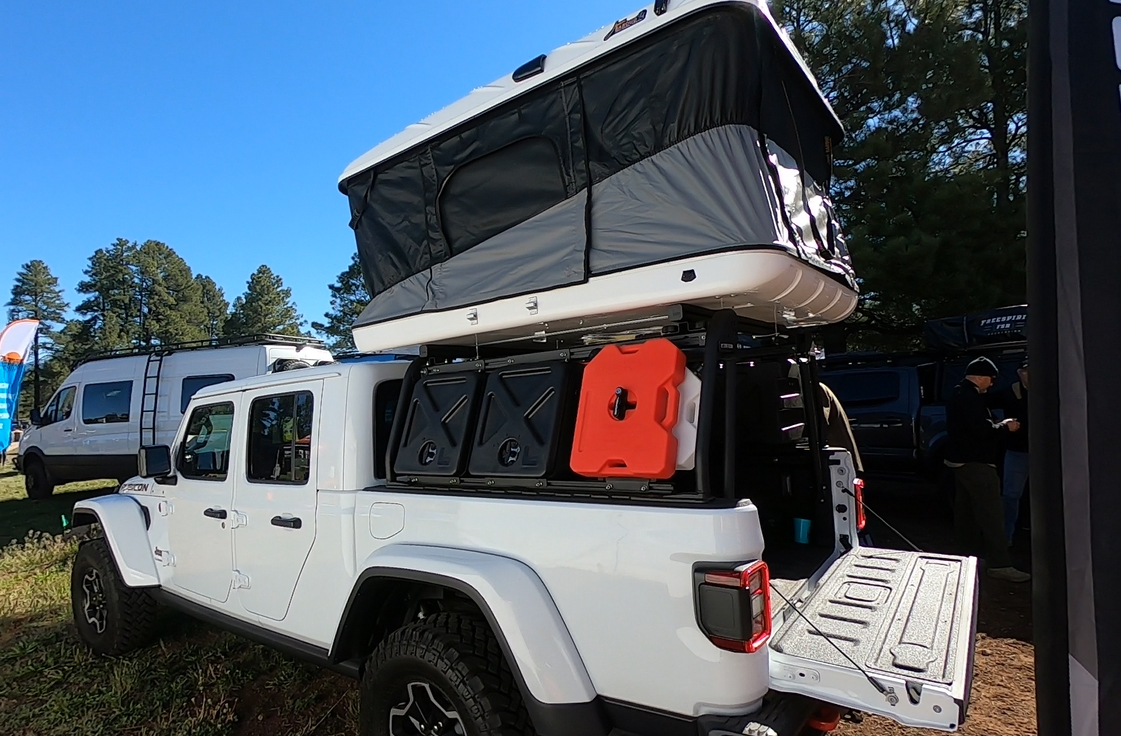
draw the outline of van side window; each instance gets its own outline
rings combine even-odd
[[[300,392],[256,399],[252,402],[249,417],[249,441],[247,475],[249,481],[283,483],[306,484],[310,474],[310,460],[313,398],[311,392]]]
[[[52,421],[62,421],[70,418],[73,409],[76,396],[76,387],[68,387],[63,389],[59,396],[56,418]]]
[[[179,451],[177,466],[180,475],[186,478],[210,480],[225,480],[227,476],[230,442],[233,418],[233,403],[226,402],[196,407],[191,414],[184,439]]]
[[[88,384],[83,389],[82,420],[84,424],[128,423],[130,416],[132,381],[121,381],[108,383]]]
[[[76,391],[75,387],[64,387],[52,398],[47,407],[42,413],[41,420],[41,426],[46,426],[53,423],[64,420],[69,418],[72,412]]]
[[[185,413],[191,399],[196,392],[205,387],[234,380],[234,376],[230,374],[223,374],[221,375],[213,375],[191,376],[185,377],[182,382],[181,393],[181,403],[180,412]]]
[[[391,430],[403,380],[390,380],[378,384],[375,390],[374,403],[374,425],[373,430],[375,479],[386,479],[386,458]]]

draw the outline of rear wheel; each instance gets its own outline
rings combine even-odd
[[[399,629],[382,642],[368,660],[361,683],[360,732],[363,736],[533,736],[534,732],[512,674],[493,634],[484,620],[476,616],[440,613]]]
[[[73,566],[71,580],[72,611],[79,638],[97,654],[104,656],[117,656],[142,647],[149,641],[155,629],[156,602],[144,588],[128,588],[121,580],[105,539],[96,539],[80,545]]]
[[[44,462],[36,456],[27,456],[25,460],[24,474],[25,480],[25,488],[28,498],[40,500],[50,497],[53,493],[55,486],[48,473]]]

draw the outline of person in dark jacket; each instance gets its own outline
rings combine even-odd
[[[1025,360],[1018,372],[1019,380],[994,396],[993,406],[1002,410],[1005,417],[1015,419],[1020,425],[1019,431],[1009,434],[1006,440],[1003,469],[1002,501],[1003,499],[1005,530],[1009,545],[1011,545],[1020,511],[1022,495],[1028,481],[1029,469],[1028,441],[1029,393],[1029,363]]]
[[[992,386],[999,372],[995,364],[983,356],[971,362],[967,368],[965,378],[954,390],[947,404],[947,441],[946,464],[953,469],[956,487],[955,530],[959,545],[968,550],[975,549],[980,541],[990,577],[1015,582],[1027,582],[1031,575],[1013,568],[1005,532],[1000,480],[996,469],[1005,437],[1020,430],[1020,424],[1013,418],[995,421],[984,395]]]
[[[858,474],[863,472],[862,461],[851,426],[850,421],[839,399],[831,389],[824,383],[819,382],[820,398],[825,419],[825,440],[827,445],[848,450],[852,458],[854,469]]]

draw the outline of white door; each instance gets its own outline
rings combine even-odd
[[[21,443],[27,448],[34,446],[39,448],[45,455],[48,474],[57,481],[64,481],[75,475],[77,462],[74,432],[76,418],[73,412],[77,390],[75,385],[61,387],[41,413],[41,423],[36,429],[29,431]]]
[[[194,407],[175,451],[175,484],[165,488],[171,507],[168,521],[170,550],[174,560],[170,582],[172,586],[220,602],[228,600],[233,578],[232,526],[237,522],[232,507],[234,479],[228,468],[235,467],[240,457],[239,444],[232,439],[238,412],[238,400],[225,400]]]
[[[243,406],[247,407],[248,454],[244,474],[238,474],[233,505],[247,522],[234,533],[235,566],[243,586],[237,594],[245,611],[275,620],[285,619],[297,581],[314,541],[316,518],[315,449],[319,433],[317,414],[320,409],[321,381],[315,381],[280,393],[261,391],[243,393]]]
[[[85,477],[92,478],[128,477],[135,472],[135,457],[138,449],[136,426],[138,404],[134,406],[140,387],[131,379],[85,383],[81,386],[78,402],[78,421],[75,428],[76,446]]]

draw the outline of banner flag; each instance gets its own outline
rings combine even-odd
[[[32,346],[39,324],[38,320],[25,319],[12,322],[0,332],[0,448],[7,448],[11,440],[11,431],[17,408],[19,393],[28,355]]]

